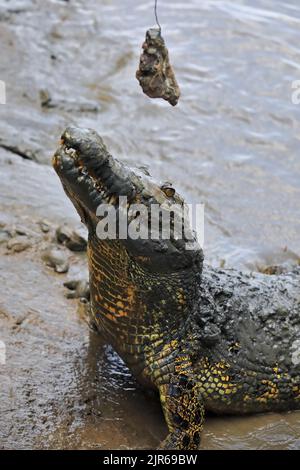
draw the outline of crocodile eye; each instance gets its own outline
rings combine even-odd
[[[170,198],[174,196],[175,194],[175,190],[170,183],[166,183],[161,186],[161,190],[165,193],[166,196]]]

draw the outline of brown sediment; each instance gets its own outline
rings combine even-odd
[[[136,76],[145,94],[151,98],[162,98],[167,101],[173,106],[177,105],[180,95],[180,90],[172,67],[169,60],[169,54],[159,28],[151,28],[146,33],[146,39],[142,46],[143,50],[140,59],[139,68],[136,73]]]

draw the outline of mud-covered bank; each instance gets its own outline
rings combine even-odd
[[[94,127],[101,133],[112,152],[121,158],[146,164],[163,180],[173,180],[182,192],[193,200],[206,202],[206,257],[215,264],[255,269],[276,265],[291,266],[299,262],[299,195],[299,109],[290,103],[290,83],[297,75],[300,52],[296,40],[300,23],[299,6],[286,1],[273,16],[266,12],[263,1],[256,2],[252,10],[233,8],[226,2],[203,1],[203,10],[192,0],[184,18],[180,13],[183,5],[177,0],[171,13],[164,7],[161,15],[166,25],[170,20],[167,38],[183,93],[182,100],[172,115],[168,106],[146,100],[134,79],[142,38],[152,18],[147,2],[142,2],[132,14],[134,1],[101,2],[25,0],[0,2],[0,79],[6,82],[7,104],[0,107],[0,340],[5,342],[7,350],[6,366],[0,365],[0,449],[44,448],[154,448],[167,433],[158,402],[139,388],[117,356],[89,330],[86,320],[86,303],[65,297],[71,292],[63,285],[66,281],[86,276],[85,252],[75,252],[57,242],[55,230],[65,222],[70,229],[77,228],[80,222],[49,164],[61,132],[69,122]],[[298,412],[238,418],[209,417],[203,434],[203,448],[285,448],[300,449],[300,418]],[[47,264],[49,246],[60,251],[61,264],[68,262],[68,271],[60,274]],[[239,44],[231,61],[232,44]]]

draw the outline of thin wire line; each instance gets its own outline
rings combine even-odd
[[[158,0],[155,0],[155,2],[154,9],[156,22],[160,30],[161,30],[161,26],[158,19],[157,6],[157,4]]]

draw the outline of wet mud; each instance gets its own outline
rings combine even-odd
[[[182,90],[182,98],[175,111],[168,104],[152,103],[143,96],[134,77],[141,37],[151,21],[143,13],[148,10],[147,2],[141,2],[135,15],[131,14],[133,2],[51,1],[28,0],[0,2],[0,38],[1,44],[0,79],[6,81],[7,105],[0,105],[0,339],[6,346],[6,364],[0,364],[0,449],[102,449],[155,448],[167,432],[157,397],[140,388],[118,356],[88,327],[87,274],[84,235],[79,219],[49,164],[60,133],[70,123],[95,127],[115,154],[128,161],[151,166],[151,171],[163,181],[173,181],[189,200],[206,202],[206,256],[212,264],[273,272],[299,264],[299,219],[299,110],[290,101],[290,81],[298,78],[296,65],[300,51],[294,40],[300,24],[299,6],[292,1],[280,3],[276,11],[264,9],[266,2],[257,1],[247,9],[239,1],[234,7],[227,2],[204,1],[200,10],[197,2],[189,2],[184,20],[175,21],[183,7],[181,2],[175,2],[171,13],[162,8],[162,20],[169,24],[168,43]],[[246,417],[208,417],[203,434],[202,449],[300,449],[300,412],[289,412]],[[229,53],[238,37],[239,46],[231,63]],[[268,45],[261,60],[256,53],[262,44]],[[279,56],[275,70],[267,64]],[[232,35],[225,36],[224,23]],[[204,32],[198,41],[199,28]],[[278,21],[283,27],[278,33]]]

